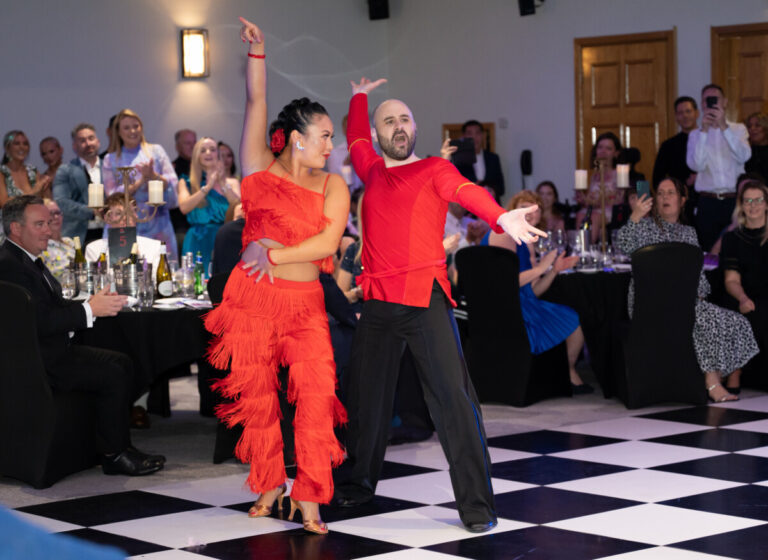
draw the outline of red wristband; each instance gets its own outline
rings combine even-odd
[[[273,249],[268,249],[266,253],[267,259],[272,266],[277,266],[277,262],[276,264],[272,259],[270,255],[270,251]]]
[[[261,54],[261,55],[256,54],[248,53],[248,57],[259,59],[265,59],[265,54]]]

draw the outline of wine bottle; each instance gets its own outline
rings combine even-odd
[[[586,230],[590,230],[592,225],[591,216],[593,209],[593,208],[590,204],[587,208],[587,209],[584,221],[582,225],[581,229]]]
[[[132,246],[130,255],[126,257],[121,261],[121,265],[125,265],[125,266],[133,264],[137,264],[138,260],[138,245],[135,241]]]
[[[160,257],[156,274],[156,282],[157,292],[159,297],[170,297],[173,292],[173,286],[171,273],[169,264],[168,264],[165,244],[161,244]]]
[[[203,281],[203,274],[204,276],[202,256],[199,250],[196,254],[194,270],[194,287],[195,295],[198,296],[204,293],[205,289],[205,285]]]
[[[81,243],[79,236],[75,236],[74,238],[75,252],[74,261],[73,261],[75,268],[79,268],[86,265],[86,260],[83,253]]]

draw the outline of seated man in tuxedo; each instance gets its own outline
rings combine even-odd
[[[135,215],[131,213],[126,214],[124,207],[125,194],[120,192],[108,196],[105,201],[105,211],[104,219],[107,223],[115,227],[136,227]],[[139,255],[144,257],[153,267],[156,272],[160,257],[161,242],[151,238],[137,235],[136,240],[138,244]],[[85,248],[85,258],[90,262],[95,262],[100,257],[101,253],[105,253],[109,263],[109,247],[107,238],[103,238],[90,242]],[[136,204],[134,198],[130,197],[130,203],[136,210]]]
[[[462,137],[473,139],[475,147],[476,161],[471,165],[456,165],[459,172],[469,180],[481,186],[489,187],[493,190],[496,201],[499,202],[505,190],[504,180],[498,155],[486,149],[486,141],[484,128],[478,120],[469,120],[462,125]]]
[[[129,430],[129,409],[134,385],[132,361],[123,354],[106,350],[71,344],[70,339],[74,331],[91,327],[96,318],[116,315],[125,303],[126,297],[108,293],[106,289],[94,295],[87,302],[79,303],[63,299],[60,285],[40,259],[40,254],[46,249],[51,233],[49,226],[50,213],[41,198],[29,194],[10,199],[3,208],[2,218],[7,238],[0,248],[0,280],[20,285],[29,291],[35,304],[37,329],[41,355],[52,389],[60,391],[78,391],[92,393],[97,399],[98,433],[102,456],[102,466],[104,474],[147,475],[163,468],[165,458],[159,455],[150,455],[140,452],[131,445]]]

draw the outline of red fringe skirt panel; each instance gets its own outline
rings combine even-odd
[[[231,372],[212,387],[235,402],[218,406],[216,413],[229,427],[241,423],[245,428],[235,450],[237,458],[252,465],[247,483],[253,492],[260,493],[280,486],[286,479],[283,459],[277,374],[280,365],[289,365],[288,400],[297,406],[294,424],[297,467],[297,475],[291,494],[297,500],[328,503],[333,496],[332,466],[342,463],[344,452],[333,432],[334,426],[346,421],[346,412],[336,396],[335,368],[322,288],[319,282],[296,282],[278,279],[272,285],[265,276],[258,284],[237,265],[232,272],[225,288],[222,303],[205,316],[205,326],[215,336],[208,353],[210,363],[220,369],[231,368]]]

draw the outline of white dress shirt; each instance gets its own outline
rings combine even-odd
[[[482,150],[479,154],[476,154],[476,160],[473,166],[475,174],[476,182],[480,183],[480,182],[484,181],[486,174],[486,168],[484,158],[484,154]]]
[[[160,241],[142,236],[137,236],[138,250],[140,255],[144,257],[147,261],[152,263],[153,271],[157,270],[160,257],[160,251],[162,243]],[[90,262],[95,262],[100,257],[101,253],[105,253],[107,258],[107,262],[109,262],[109,253],[108,240],[104,238],[92,241],[86,246],[85,253],[86,260]]]
[[[738,176],[744,172],[744,164],[751,156],[751,149],[748,142],[748,133],[744,124],[727,122],[726,130],[710,127],[707,133],[698,128],[690,132],[688,137],[686,161],[689,168],[697,173],[695,185],[696,190],[700,192],[723,193],[731,193],[735,191]]]

